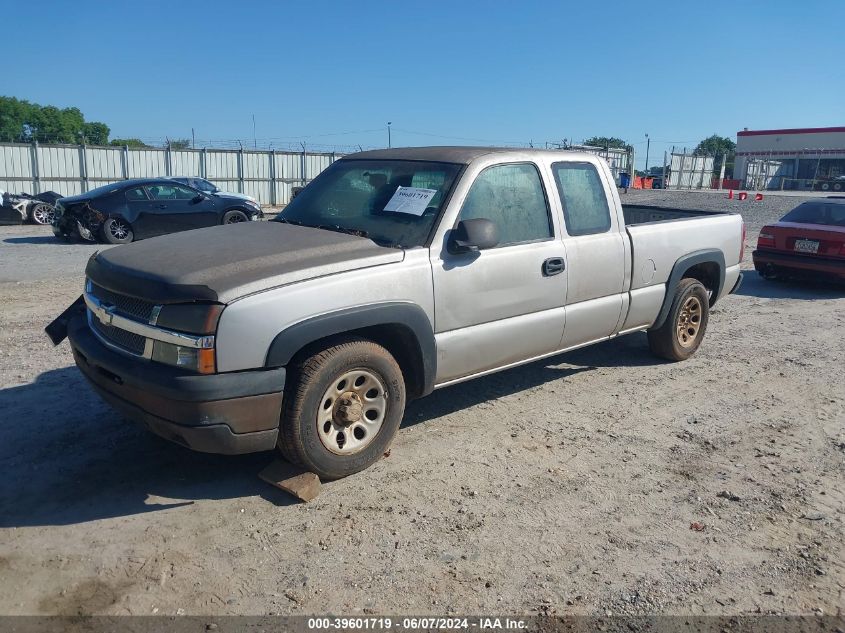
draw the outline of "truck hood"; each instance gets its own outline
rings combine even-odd
[[[230,302],[246,295],[297,282],[347,271],[399,262],[404,258],[404,250],[380,246],[365,238],[319,229],[274,222],[245,222],[172,234],[95,253],[89,260],[86,270],[87,278],[106,289],[161,304],[197,301]]]

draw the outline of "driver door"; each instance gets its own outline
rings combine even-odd
[[[200,201],[195,201],[200,192],[186,186],[174,183],[153,185],[147,188],[151,199],[151,208],[155,226],[155,234],[164,234],[208,226],[216,225],[216,218],[213,201],[206,196]]]
[[[435,301],[435,326],[438,351],[437,383],[444,383],[511,364],[558,349],[563,331],[567,285],[566,254],[538,168],[534,163],[512,163],[487,167],[476,177],[463,202],[458,219],[487,218],[497,225],[500,238],[498,247],[471,253],[451,254],[444,243],[440,253],[431,253]]]

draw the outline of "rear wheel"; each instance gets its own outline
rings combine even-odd
[[[54,210],[53,206],[47,203],[36,203],[30,210],[30,219],[35,223],[41,225],[47,225],[51,224],[54,216]]]
[[[134,234],[130,224],[121,218],[108,218],[103,224],[101,231],[103,239],[110,244],[124,244],[132,242],[134,238]]]
[[[702,342],[707,326],[709,314],[709,299],[707,289],[697,279],[683,278],[675,290],[670,310],[662,326],[647,333],[650,349],[658,356],[674,361],[685,360],[694,354]]]
[[[325,480],[338,479],[365,469],[382,457],[389,447],[400,425],[405,405],[405,385],[400,366],[387,350],[374,342],[362,339],[349,339],[332,345],[306,358],[291,369],[279,434],[279,449],[288,460],[301,465]]]
[[[245,222],[249,221],[248,217],[243,211],[237,210],[230,210],[225,213],[222,219],[222,224],[231,224]]]

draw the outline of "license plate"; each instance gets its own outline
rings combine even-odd
[[[814,254],[818,252],[819,245],[819,241],[816,240],[800,239],[795,241],[794,246],[794,250],[798,252],[809,253]]]
[[[86,305],[83,296],[80,296],[59,316],[45,328],[45,331],[55,346],[60,343],[67,337],[67,327],[70,320],[77,314],[84,314]]]

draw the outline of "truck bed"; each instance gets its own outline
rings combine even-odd
[[[678,220],[685,220],[700,217],[705,217],[722,215],[726,212],[715,211],[695,210],[678,209],[646,205],[632,205],[622,204],[623,214],[626,226]]]

